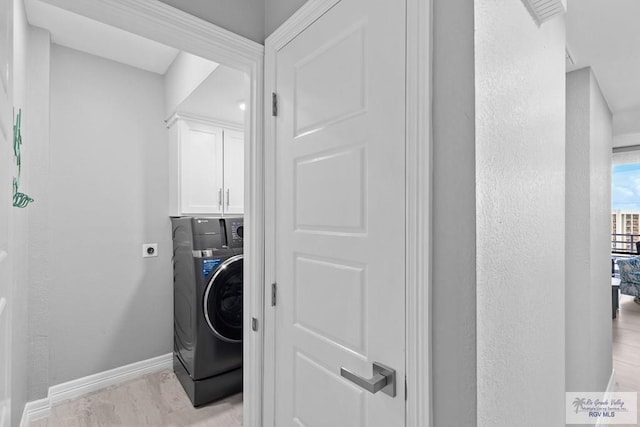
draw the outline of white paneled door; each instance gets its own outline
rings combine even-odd
[[[340,427],[399,427],[405,425],[405,53],[406,6],[404,0],[341,0],[275,54],[278,112],[276,120],[275,191],[275,272],[278,290],[275,311],[275,426]],[[395,371],[395,391],[390,372],[372,372],[376,363]],[[382,388],[375,393],[366,388]]]

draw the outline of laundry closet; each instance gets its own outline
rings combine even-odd
[[[171,215],[241,215],[244,208],[244,133],[247,77],[241,72],[37,1],[27,2],[27,16],[33,28],[32,70],[37,70],[30,84],[39,105],[23,112],[26,120],[48,130],[46,137],[32,138],[34,132],[23,136],[28,155],[23,166],[29,175],[29,194],[36,200],[29,208],[29,265],[39,266],[30,273],[30,327],[33,332],[30,400],[45,397],[50,387],[143,361],[156,360],[170,370],[173,347],[173,284]]]

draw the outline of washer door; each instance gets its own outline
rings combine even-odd
[[[235,343],[242,342],[243,304],[243,255],[236,255],[223,262],[216,270],[207,286],[204,297],[204,312],[206,321],[212,332],[223,341]]]

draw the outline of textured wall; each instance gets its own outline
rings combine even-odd
[[[49,193],[50,261],[49,385],[56,384],[170,352],[172,348],[172,281],[170,224],[168,216],[168,142],[163,120],[163,81],[161,76],[54,45],[51,54],[51,127]],[[159,242],[159,257],[142,259],[140,246],[145,242]]]
[[[475,426],[476,418],[476,272],[475,139],[473,2],[466,0],[435,0],[433,6],[433,209],[432,289],[433,343],[433,408],[434,426]]]
[[[594,385],[599,390],[605,390],[612,370],[611,327],[610,294],[610,263],[611,237],[609,231],[611,216],[611,175],[612,117],[606,101],[593,74],[590,87],[591,97],[591,117],[590,121],[591,145],[590,169],[591,195],[590,223],[591,239],[591,280],[594,286],[592,295],[591,306],[592,313],[590,317],[591,329],[594,333],[593,344],[593,353]],[[607,259],[606,265],[601,261]]]
[[[50,124],[49,120],[50,76],[50,38],[48,32],[31,26],[30,35],[30,47],[28,67],[29,71],[29,113],[25,118],[25,123],[28,127],[30,154],[28,160],[28,165],[32,175],[30,193],[37,201],[29,206],[29,237],[28,241],[29,271],[28,312],[29,316],[28,329],[29,342],[28,369],[29,401],[45,397],[48,389],[49,347],[48,333],[50,308],[49,303],[50,293],[49,280],[51,255],[49,251],[49,224],[48,220],[49,210],[49,134]]]
[[[612,370],[610,284],[610,265],[608,261],[610,253],[611,177],[611,163],[612,117],[594,75],[588,67],[567,74],[567,92],[566,205],[567,224],[566,230],[566,386],[568,391],[605,391]],[[581,334],[574,331],[586,331]]]
[[[489,1],[475,0],[476,131],[477,263],[477,323],[478,427],[495,427],[565,425],[565,312],[564,291],[565,269],[564,248],[565,226],[565,24],[561,17],[538,27],[520,1],[504,0]]]

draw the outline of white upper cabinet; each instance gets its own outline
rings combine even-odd
[[[170,216],[243,214],[244,208],[244,128],[242,123],[246,122],[245,100],[249,98],[249,78],[244,72],[182,52],[174,60],[165,75],[165,104],[171,149],[170,160]]]
[[[244,132],[223,129],[223,180],[225,203],[223,209],[225,213],[236,214],[244,213]]]
[[[178,116],[170,125],[171,162],[170,215],[209,214],[242,214],[244,209],[244,134],[240,130],[216,126],[213,122]]]

